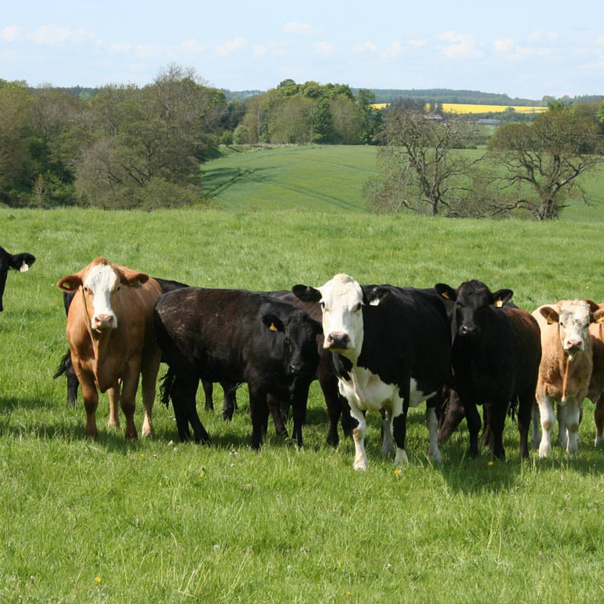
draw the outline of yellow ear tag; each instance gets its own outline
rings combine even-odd
[[[278,330],[274,323],[271,323],[270,327],[269,328],[270,332],[271,331],[277,332]]]
[[[71,287],[69,282],[65,282],[63,285],[64,288],[66,289],[70,289]]]
[[[444,297],[446,299],[450,299],[450,297],[448,293],[448,292],[445,291],[441,293],[442,297]]]
[[[503,301],[500,299],[498,299],[495,303],[494,307],[495,306],[497,308],[502,308],[504,305]]]

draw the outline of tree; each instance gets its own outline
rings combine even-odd
[[[548,220],[557,218],[572,199],[581,198],[586,201],[585,191],[580,178],[604,162],[602,138],[599,128],[593,120],[585,117],[564,106],[556,106],[539,116],[534,123],[512,123],[500,127],[489,143],[489,156],[492,161],[506,169],[506,173],[500,179],[503,189],[516,188],[518,198],[516,203],[527,208],[537,220]]]
[[[443,213],[459,212],[468,188],[467,179],[470,170],[480,159],[456,151],[471,145],[474,137],[474,128],[461,119],[440,120],[427,118],[422,112],[402,107],[388,111],[381,134],[384,145],[379,151],[378,158],[383,168],[383,176],[369,180],[364,193],[371,207],[377,212],[397,212],[404,208],[433,216]]]

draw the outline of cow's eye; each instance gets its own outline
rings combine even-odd
[[[359,303],[354,307],[353,311],[355,312],[359,312],[361,309],[363,304]]]
[[[89,287],[85,286],[84,285],[83,290],[87,295],[88,293],[89,295],[90,291]]]

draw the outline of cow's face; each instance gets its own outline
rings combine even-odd
[[[314,288],[302,285],[298,285],[293,288],[293,293],[303,300],[319,302],[322,310],[322,324],[324,336],[324,348],[336,353],[348,356],[358,356],[361,350],[364,334],[362,309],[364,302],[363,290],[357,281],[345,274],[339,274],[319,288]]]
[[[128,277],[116,266],[103,259],[97,259],[77,274],[65,277],[59,281],[58,286],[65,291],[72,292],[81,289],[87,314],[90,320],[90,326],[93,331],[100,333],[119,327],[116,313],[121,307],[121,287],[138,287],[149,279],[147,274],[129,271]]]
[[[566,301],[553,306],[544,306],[539,311],[549,324],[557,324],[560,341],[563,350],[571,356],[585,350],[589,335],[589,325],[594,322],[604,322],[604,310],[600,309],[593,301],[575,300],[573,301]]]
[[[456,291],[445,284],[438,284],[434,287],[438,293],[445,298],[455,302],[455,321],[457,329],[457,335],[469,338],[482,336],[487,314],[491,306],[502,307],[513,297],[513,291],[508,289],[502,289],[492,293],[485,284],[479,281],[473,280],[462,283]]]
[[[278,332],[282,333],[283,357],[284,367],[287,374],[292,376],[314,374],[319,362],[319,357],[317,345],[317,337],[322,331],[321,323],[314,320],[303,311],[296,311],[283,320],[273,314],[267,314],[262,317],[264,323],[271,332]]]
[[[20,272],[24,272],[28,271],[35,261],[35,257],[31,254],[27,253],[23,253],[12,255],[7,252],[4,248],[0,247],[0,312],[3,312],[3,296],[6,282],[9,269],[19,270]]]

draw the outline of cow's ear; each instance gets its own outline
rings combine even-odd
[[[264,324],[268,329],[269,331],[278,332],[284,332],[284,325],[280,318],[273,314],[267,314],[262,316],[262,320]]]
[[[545,306],[541,308],[540,307],[539,311],[546,320],[549,325],[559,322],[559,315],[558,311],[554,308],[550,306]]]
[[[434,287],[437,293],[442,297],[448,300],[456,301],[457,297],[456,291],[448,285],[444,283],[437,283]]]
[[[140,288],[143,284],[147,282],[150,278],[148,274],[132,271],[126,271],[125,274],[125,279],[129,285],[135,288]]]
[[[319,302],[322,296],[321,292],[317,289],[303,284],[300,284],[293,286],[292,291],[296,297],[303,301],[308,302]]]
[[[598,311],[600,306],[593,301],[588,299],[584,301],[588,304],[590,308],[590,312],[594,313]]]
[[[491,294],[492,298],[491,304],[498,308],[502,307],[510,301],[513,296],[513,290],[509,289],[501,289]]]
[[[35,261],[35,257],[31,254],[27,253],[22,253],[11,256],[11,267],[22,272],[28,271]]]
[[[82,285],[82,281],[80,276],[76,274],[63,277],[57,284],[57,287],[67,292],[74,292]]]
[[[391,292],[388,288],[380,286],[375,286],[370,289],[364,290],[364,302],[372,306],[378,306],[386,300],[391,296]]]
[[[598,310],[597,310],[591,314],[592,321],[590,322],[597,323],[604,323],[604,309],[600,309],[598,306]]]

